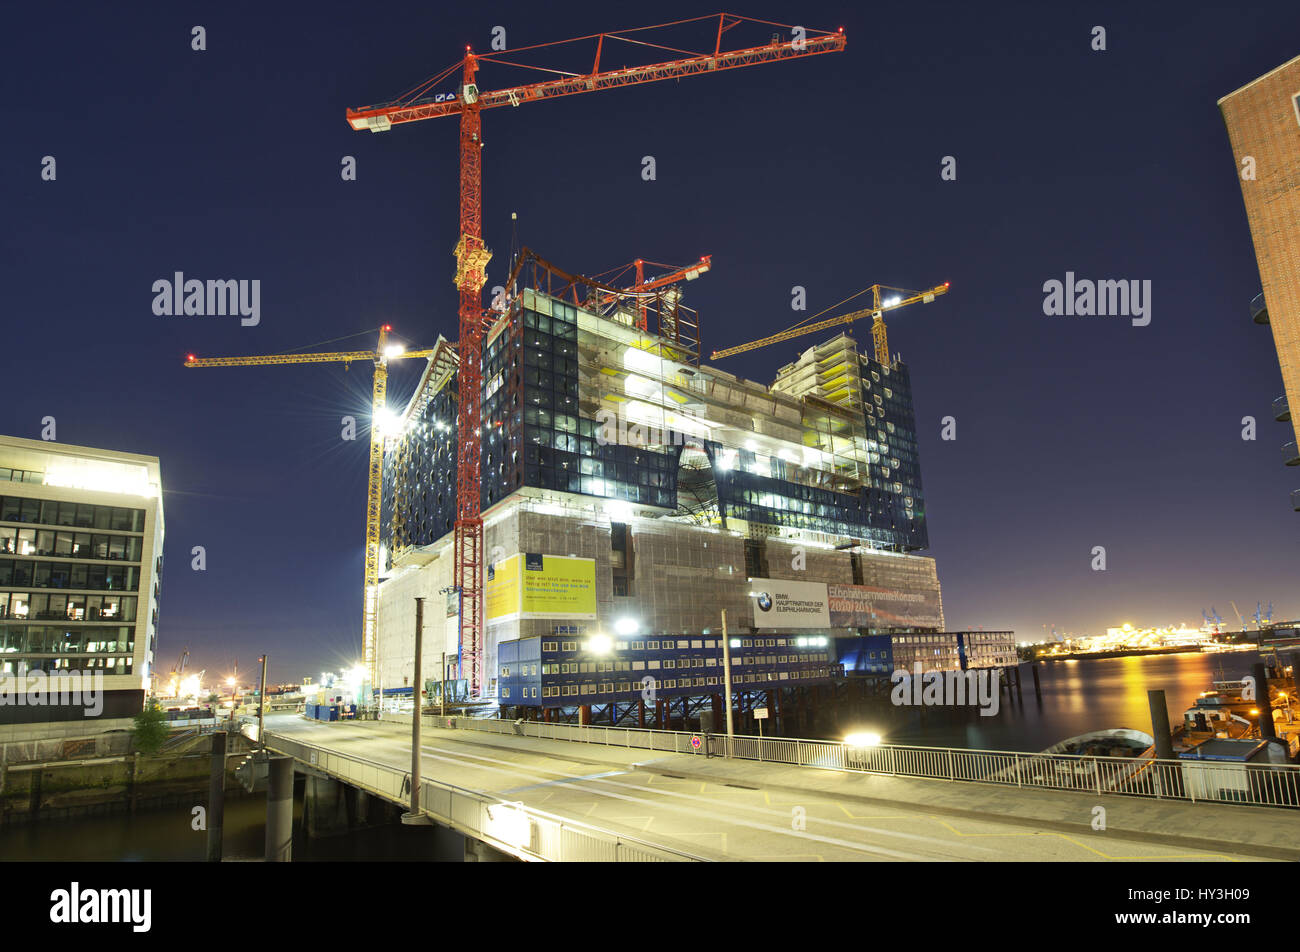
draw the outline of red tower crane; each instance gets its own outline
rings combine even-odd
[[[468,46],[461,60],[391,102],[347,110],[347,120],[355,130],[386,131],[399,124],[453,115],[460,116],[459,239],[456,245],[455,283],[459,291],[459,391],[457,445],[457,505],[453,547],[454,578],[461,595],[460,642],[473,697],[482,696],[483,579],[483,527],[480,511],[481,357],[483,313],[481,294],[491,253],[483,244],[481,224],[481,111],[487,109],[790,59],[844,50],[846,41],[842,28],[834,33],[720,13],[657,25],[484,54],[474,54]],[[596,44],[591,69],[565,70],[514,61],[518,55],[586,42]],[[550,74],[550,79],[489,91],[479,89],[476,79],[481,64],[489,63]],[[726,34],[741,26],[773,27],[787,32],[788,39],[777,33],[764,45],[724,49]],[[677,55],[674,59],[615,69],[601,68],[608,47],[653,56],[665,52]],[[700,29],[707,25],[711,50],[694,51],[669,44],[665,33],[683,28]],[[461,83],[454,95],[433,93],[434,87],[460,71]]]

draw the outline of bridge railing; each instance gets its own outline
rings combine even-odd
[[[893,745],[855,747],[841,742],[737,735],[730,740],[730,756],[734,759],[903,777],[984,783],[1150,798],[1300,808],[1300,765],[1248,763],[1199,760],[1158,760],[1152,757],[1105,757]],[[454,717],[424,717],[429,726],[704,756],[726,756],[726,735],[661,730]]]
[[[653,862],[702,861],[707,859],[589,824],[540,811],[516,802],[506,801],[440,781],[421,778],[419,807],[436,821],[506,852],[522,858],[561,862]],[[401,768],[267,731],[267,746],[354,786],[398,804],[409,804],[410,772]]]

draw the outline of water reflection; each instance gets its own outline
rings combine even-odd
[[[1023,687],[1020,696],[1003,694],[999,714],[993,717],[943,717],[930,712],[923,723],[916,717],[890,731],[885,742],[1017,751],[1039,751],[1067,737],[1093,730],[1122,727],[1150,732],[1147,690],[1164,689],[1170,718],[1176,722],[1201,692],[1209,689],[1211,680],[1242,678],[1259,657],[1253,651],[1215,654],[1184,654],[1050,662],[1039,666],[1041,701],[1035,696],[1030,665],[1022,665]]]

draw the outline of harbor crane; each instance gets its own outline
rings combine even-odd
[[[875,359],[884,366],[890,366],[891,360],[883,315],[886,311],[895,310],[918,302],[929,303],[939,296],[948,293],[950,281],[923,291],[910,291],[876,284],[850,297],[847,301],[868,292],[872,293],[872,306],[820,321],[814,321],[823,311],[788,329],[751,342],[713,351],[712,359],[720,359],[833,327],[851,323],[863,317],[871,316]],[[897,292],[890,296],[882,297],[882,292]]]
[[[188,368],[232,367],[341,362],[347,367],[354,362],[372,362],[374,369],[372,391],[363,593],[362,660],[373,684],[376,678],[376,634],[382,470],[385,441],[396,437],[401,421],[388,409],[386,397],[388,361],[443,356],[447,349],[444,341],[433,349],[407,351],[403,345],[389,341],[392,325],[384,325],[379,329],[377,347],[372,351],[367,350],[344,352],[284,354],[257,356],[204,358],[189,353],[183,365]]]
[[[347,110],[345,117],[354,130],[378,133],[418,120],[459,116],[459,237],[453,252],[457,262],[453,281],[459,292],[459,398],[457,418],[457,495],[453,545],[453,584],[460,594],[459,648],[470,670],[460,672],[475,698],[482,696],[484,683],[483,525],[481,515],[481,355],[484,315],[481,297],[491,253],[482,238],[481,113],[485,110],[628,86],[842,51],[847,43],[843,31],[829,32],[720,13],[656,25],[486,53],[474,53],[468,45],[462,57],[442,71],[389,102]],[[547,76],[539,81],[495,89],[480,88],[477,72],[488,63]],[[556,68],[555,49],[581,43],[595,46],[593,61],[569,70]],[[727,42],[739,27],[785,30],[789,40],[774,33],[766,44],[733,48]],[[610,69],[608,64],[614,50],[620,55],[648,56],[675,55],[673,59]],[[704,49],[683,49],[682,29],[707,31]],[[453,94],[435,91],[459,73],[460,82]],[[530,64],[519,60],[521,54],[537,55],[543,50],[544,63]]]

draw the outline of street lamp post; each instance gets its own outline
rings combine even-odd
[[[724,671],[725,711],[727,737],[726,748],[726,756],[730,759],[732,752],[732,743],[734,735],[733,724],[731,664],[728,632],[727,627],[726,612],[724,608],[721,612],[722,641],[723,649]]]
[[[259,749],[265,751],[264,730],[265,697],[266,689],[266,676],[268,655],[264,655],[259,659],[262,665],[258,709],[258,735]]]

